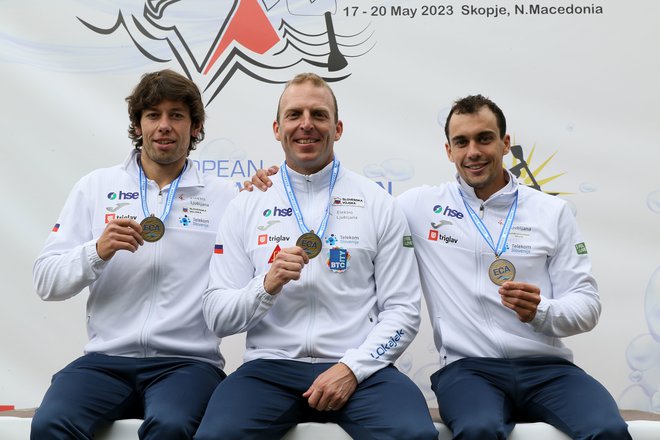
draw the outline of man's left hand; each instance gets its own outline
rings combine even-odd
[[[351,369],[343,363],[338,363],[319,375],[310,387],[302,396],[308,400],[309,406],[319,411],[327,411],[339,410],[344,406],[355,390],[357,386],[357,379]]]
[[[521,322],[529,322],[533,320],[536,314],[537,308],[541,300],[540,290],[539,287],[531,284],[518,282],[506,282],[500,287],[499,292],[501,296],[502,304],[515,312]]]

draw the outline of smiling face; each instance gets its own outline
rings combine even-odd
[[[142,112],[139,125],[136,129],[137,133],[142,136],[142,162],[145,169],[157,167],[169,167],[179,169],[183,166],[189,151],[191,136],[197,136],[200,127],[193,127],[188,106],[180,101],[165,100],[154,106],[147,108]]]
[[[333,149],[334,143],[340,139],[343,129],[343,123],[335,118],[335,107],[330,90],[326,87],[317,86],[308,81],[302,83],[292,84],[287,87],[280,98],[278,120],[274,122],[273,127],[275,138],[280,141],[285,153],[287,165],[293,170],[302,174],[314,174],[333,161],[334,155]]]
[[[496,116],[488,107],[483,106],[475,113],[454,113],[448,123],[448,134],[449,142],[445,144],[446,152],[450,161],[454,163],[461,178],[470,186],[474,188],[476,194],[480,199],[485,200],[506,185],[505,172],[503,168],[503,156],[510,151],[510,136],[500,133]]]

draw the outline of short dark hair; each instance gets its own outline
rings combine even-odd
[[[205,111],[200,91],[194,82],[182,75],[166,68],[166,70],[144,74],[130,96],[126,97],[130,122],[128,133],[136,149],[140,151],[142,144],[142,136],[137,134],[137,129],[140,125],[141,117],[144,110],[154,107],[166,100],[182,102],[188,107],[193,127],[199,127],[199,132],[197,136],[191,136],[188,153],[196,148],[196,144],[203,140],[205,135],[204,129]]]
[[[281,100],[284,93],[290,86],[302,84],[308,82],[310,82],[313,86],[326,88],[331,94],[334,106],[334,112],[335,124],[338,120],[338,106],[336,97],[332,89],[324,79],[318,75],[313,73],[299,73],[294,78],[287,82],[282,93],[279,97],[276,117],[276,121],[280,124],[280,110]]]
[[[447,117],[444,128],[447,141],[450,141],[449,134],[449,124],[451,117],[455,114],[473,114],[478,113],[481,108],[487,107],[495,114],[499,131],[500,131],[500,138],[504,138],[506,131],[506,119],[501,109],[493,101],[479,94],[477,95],[470,95],[455,101]]]

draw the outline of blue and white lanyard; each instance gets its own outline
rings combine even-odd
[[[186,162],[181,172],[177,177],[170,185],[170,187],[163,212],[161,217],[159,217],[164,224],[165,221],[170,212],[177,188],[184,172],[187,166],[187,162]],[[150,216],[147,204],[147,180],[145,176],[140,162],[138,160],[140,187],[140,193],[142,208],[145,218]]]
[[[498,241],[497,246],[494,245],[494,242],[490,234],[482,220],[468,204],[459,188],[459,193],[463,200],[465,206],[473,222],[489,246],[494,252],[497,259],[506,251],[506,242],[513,224],[517,208],[518,193],[516,190],[514,201],[510,208],[503,226]]]
[[[286,161],[285,160],[281,168],[281,176],[289,202],[291,206],[299,227],[302,233],[311,232],[304,222],[302,214],[290,181],[286,165]],[[335,185],[339,169],[340,162],[333,158],[333,163],[329,188],[328,201],[323,219],[316,232],[317,237],[318,236],[322,238],[328,223],[330,211],[330,205],[332,192]]]

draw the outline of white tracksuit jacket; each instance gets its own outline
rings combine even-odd
[[[330,218],[324,235],[322,252],[303,268],[300,280],[288,282],[276,296],[266,293],[262,284],[272,257],[278,248],[293,247],[301,234],[279,174],[273,180],[273,186],[266,192],[242,193],[229,204],[216,241],[223,245],[223,253],[212,257],[209,287],[204,296],[204,313],[208,324],[219,337],[247,331],[245,361],[257,359],[286,359],[310,362],[343,362],[352,370],[360,382],[376,371],[395,361],[413,339],[418,330],[421,292],[417,267],[405,219],[389,194],[373,182],[341,166],[331,199]],[[330,165],[314,175],[304,176],[289,169],[290,180],[307,226],[315,231],[320,224],[329,199]],[[331,271],[329,257],[332,248],[348,250],[348,270]]]
[[[89,340],[85,348],[85,353],[96,352],[111,355],[134,357],[180,356],[206,361],[223,368],[224,362],[219,350],[219,339],[208,330],[202,315],[202,295],[207,285],[209,261],[213,253],[218,224],[227,204],[237,194],[237,187],[231,183],[203,174],[189,161],[180,181],[170,213],[165,222],[166,229],[162,239],[153,243],[146,242],[134,253],[119,250],[109,261],[102,261],[96,251],[96,242],[111,218],[131,218],[139,223],[144,217],[141,205],[137,160],[137,152],[133,151],[123,165],[96,170],[81,179],[72,190],[52,232],[34,266],[34,285],[39,296],[45,300],[66,300],[89,286],[89,297],[87,301],[87,327]],[[148,181],[148,209],[160,218],[169,190],[169,185],[160,192],[155,182]]]
[[[562,200],[522,185],[509,173],[509,182],[505,187],[484,202],[477,198],[473,190],[457,176],[457,181],[437,186],[424,186],[412,189],[399,196],[397,202],[407,217],[413,236],[423,289],[434,331],[435,344],[440,353],[441,367],[464,357],[511,358],[550,355],[572,360],[572,353],[562,342],[560,338],[591,330],[596,324],[601,310],[596,282],[590,274],[591,264],[573,214],[566,203]],[[473,223],[459,193],[459,185],[470,206],[482,219],[496,244],[504,221],[513,201],[515,190],[519,191],[518,206],[503,258],[512,262],[517,270],[515,280],[540,286],[542,298],[535,318],[529,323],[521,323],[514,312],[502,305],[497,286],[488,278],[488,268],[495,258],[493,252]]]

